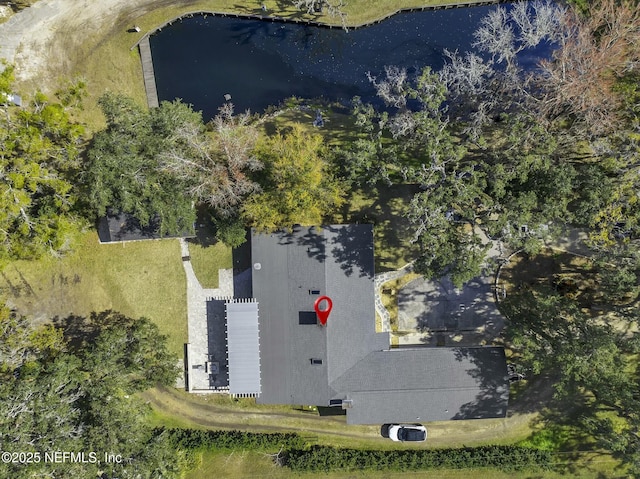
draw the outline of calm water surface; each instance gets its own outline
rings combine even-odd
[[[373,26],[348,31],[285,23],[223,17],[195,17],[176,22],[151,37],[151,43],[159,100],[180,98],[203,112],[205,118],[211,118],[224,101],[224,94],[230,94],[237,111],[251,110],[258,112],[291,96],[306,98],[322,97],[343,101],[358,95],[367,101],[374,101],[374,90],[366,77],[367,70],[374,75],[383,75],[385,65],[400,65],[415,70],[427,65],[437,70],[443,65],[443,49],[465,51],[471,49],[473,34],[480,21],[495,5],[471,8],[418,12],[400,14]]]

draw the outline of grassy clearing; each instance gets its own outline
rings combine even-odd
[[[585,312],[615,324],[620,320],[616,310],[622,306],[630,307],[633,303],[633,299],[616,302],[605,293],[600,286],[600,274],[597,268],[590,259],[565,252],[551,249],[544,249],[541,253],[533,257],[529,257],[523,254],[514,257],[502,271],[501,278],[508,294],[524,289],[546,287],[554,289],[563,296],[577,303]],[[627,327],[623,321],[621,327]]]
[[[47,257],[37,261],[17,261],[9,264],[0,275],[0,289],[19,312],[41,321],[57,316],[64,317],[71,314],[86,315],[93,311],[112,309],[133,317],[146,317],[155,322],[163,334],[167,335],[170,350],[181,357],[184,344],[187,340],[186,305],[186,280],[181,260],[178,240],[164,240],[105,245],[99,245],[96,232],[83,235],[75,252],[61,259]]]
[[[218,287],[218,269],[228,269],[232,268],[232,249],[220,242],[211,245],[203,246],[194,242],[189,242],[189,252],[194,271],[201,285],[205,288],[209,288],[213,289]]]
[[[526,439],[532,432],[530,424],[535,415],[526,413],[504,419],[433,422],[429,424],[429,441],[413,445],[399,444],[380,437],[380,426],[346,425],[345,416],[321,416],[305,407],[256,405],[253,400],[237,401],[225,395],[194,395],[174,389],[158,388],[144,392],[141,397],[153,407],[153,423],[158,426],[218,429],[233,429],[264,432],[298,432],[308,437],[310,441],[331,446],[392,449],[411,447],[419,448],[456,447],[465,445],[498,444],[512,444]]]
[[[514,257],[511,261],[502,271],[501,277],[504,282],[508,294],[522,288],[541,286],[556,287],[570,298],[586,304],[592,302],[597,286],[597,272],[589,259],[571,254],[550,249],[544,249],[541,253],[533,257],[528,257],[523,254]]]
[[[285,111],[277,116],[270,118],[264,122],[264,130],[267,135],[272,135],[279,129],[283,129],[288,127],[295,123],[301,125],[306,132],[321,135],[328,146],[343,146],[354,141],[358,136],[358,129],[355,124],[355,120],[352,115],[334,111],[333,107],[322,104],[317,104],[300,100],[298,104],[307,106],[307,108],[301,109],[297,106],[289,106],[290,101],[285,101]],[[316,118],[316,109],[321,109],[324,122],[324,127],[320,128],[313,127],[313,122]]]

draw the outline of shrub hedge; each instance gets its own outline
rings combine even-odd
[[[525,469],[551,469],[553,465],[553,455],[550,451],[514,446],[488,446],[447,449],[421,450],[375,450],[341,449],[324,446],[313,446],[305,449],[291,449],[284,451],[281,463],[294,471],[326,471],[343,470],[352,471],[368,469],[402,471],[409,471],[440,468],[461,469],[465,468],[490,467],[506,471],[517,471]]]
[[[240,431],[177,429],[161,429],[167,433],[175,447],[190,452],[198,450],[237,450],[248,449],[272,452],[282,451],[277,458],[278,464],[300,472],[356,471],[369,470],[412,471],[443,468],[456,469],[486,467],[509,471],[534,470],[548,470],[553,468],[554,457],[551,451],[519,446],[487,446],[444,449],[420,450],[381,450],[347,449],[317,445],[309,446],[303,437],[293,433],[255,433]]]
[[[277,451],[281,448],[290,449],[302,449],[305,445],[305,441],[301,436],[291,433],[254,433],[234,430],[230,431],[186,429],[175,428],[166,430],[175,447],[188,450],[207,449],[225,449],[229,450],[244,449]]]

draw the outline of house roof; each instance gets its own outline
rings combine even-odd
[[[347,391],[345,398],[351,400],[351,407],[347,414],[347,422],[357,424],[375,424],[389,422],[412,422],[505,417],[507,409],[509,391],[505,357],[503,348],[491,347],[463,348],[446,348],[420,347],[373,352],[341,377],[334,385],[336,389]]]
[[[258,305],[254,300],[240,299],[225,302],[226,312],[227,338],[228,345],[227,349],[229,370],[229,393],[239,395],[256,395],[260,393],[260,349],[258,329]]]
[[[261,352],[261,392],[258,402],[270,404],[310,404],[327,406],[332,399],[351,400],[347,415],[349,423],[373,424],[406,421],[424,421],[505,416],[508,397],[508,382],[504,352],[501,348],[421,348],[389,350],[389,334],[375,332],[373,229],[371,225],[333,225],[321,227],[300,227],[289,233],[282,232],[263,234],[253,231],[251,240],[253,294],[260,306],[259,328]],[[321,295],[329,295],[334,305],[325,327],[313,322],[314,301]]]
[[[260,338],[262,346],[262,392],[259,401],[277,404],[327,404],[336,392],[330,388],[330,383],[371,352],[372,348],[382,350],[389,345],[388,333],[375,333],[375,319],[373,277],[373,231],[371,225],[334,225],[321,228],[298,228],[293,233],[252,234],[253,294],[260,304]],[[313,313],[315,300],[323,294],[332,298],[333,307],[325,327],[314,324],[300,324],[306,313]],[[322,364],[312,363],[311,359],[320,359]]]

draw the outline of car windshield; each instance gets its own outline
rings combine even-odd
[[[401,432],[401,437],[403,441],[421,441],[425,439],[425,435],[424,431],[404,428]]]

